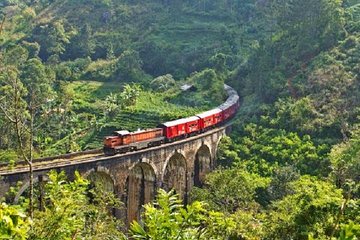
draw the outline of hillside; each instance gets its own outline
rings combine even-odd
[[[59,55],[61,60],[73,60],[77,58],[90,56],[92,60],[103,59],[110,53],[119,56],[126,50],[131,49],[137,51],[143,63],[143,68],[146,73],[157,76],[169,73],[178,78],[182,78],[193,72],[198,71],[210,65],[209,58],[219,51],[236,58],[239,53],[245,57],[248,52],[247,46],[254,42],[257,34],[243,34],[251,31],[252,26],[246,26],[246,22],[250,23],[251,16],[240,16],[221,4],[209,4],[204,7],[199,3],[183,4],[162,4],[161,1],[130,2],[102,1],[98,0],[90,1],[80,1],[70,0],[62,1],[59,0],[35,4],[28,8],[22,4],[8,6],[2,11],[17,14],[25,11],[28,15],[27,19],[16,17],[6,19],[5,28],[9,30],[9,35],[5,37],[5,45],[15,38],[15,40],[37,41],[41,46],[39,56],[45,61],[52,55]],[[52,37],[55,42],[50,42],[46,35],[51,33],[56,34]],[[228,64],[233,64],[237,59],[231,59]],[[31,21],[31,25],[23,23]],[[225,12],[218,12],[221,8]],[[250,4],[249,11],[253,8]]]
[[[210,61],[210,56],[229,47],[223,44],[224,38],[225,24],[230,23],[230,19],[225,16],[219,16],[214,20],[214,24],[208,22],[212,15],[194,13],[191,9],[185,10],[181,16],[174,18],[171,6],[162,9],[160,3],[148,2],[143,4],[96,1],[90,4],[84,1],[68,1],[39,2],[29,5],[21,1],[8,3],[2,9],[4,20],[4,30],[2,36],[2,49],[10,49],[15,44],[19,44],[29,52],[28,58],[39,56],[42,61],[55,75],[55,90],[58,94],[67,96],[66,102],[52,105],[66,111],[61,123],[70,127],[64,132],[56,122],[57,116],[47,128],[47,137],[40,139],[46,154],[65,151],[73,151],[101,146],[101,138],[116,128],[134,130],[139,128],[154,127],[161,121],[170,120],[216,106],[223,100],[224,94],[221,86],[226,74],[220,69],[211,77],[218,82],[214,84],[214,89],[202,90],[201,83],[204,79],[203,69],[219,63]],[[120,94],[125,83],[137,83],[144,91],[139,97],[136,106],[113,113],[109,116],[104,116],[104,108],[109,107],[111,99],[106,96],[110,94]],[[176,89],[184,82],[200,85],[201,93],[195,94],[190,93],[182,94]],[[152,95],[146,92],[161,86],[161,92],[167,91],[170,93]],[[156,100],[144,104],[149,94]],[[66,82],[78,81],[68,85],[77,87],[71,88],[65,87]],[[90,131],[88,124],[80,123],[85,119],[91,123]],[[152,85],[150,81],[160,75]],[[195,70],[200,72],[189,77]],[[169,73],[177,80],[176,85],[173,78]],[[84,78],[88,83],[84,84]],[[98,89],[97,85],[103,85]]]
[[[241,107],[236,117],[231,136],[222,139],[217,158],[218,169],[207,175],[202,188],[193,188],[189,196],[189,206],[185,209],[175,202],[176,196],[160,194],[160,204],[144,210],[148,219],[134,230],[139,238],[154,231],[167,239],[168,219],[157,218],[162,207],[168,208],[163,198],[170,197],[183,217],[190,217],[185,225],[178,216],[171,220],[172,228],[184,239],[249,239],[360,239],[360,174],[360,4],[358,0],[198,0],[194,1],[166,0],[5,0],[0,3],[0,96],[0,161],[12,163],[19,158],[57,154],[101,147],[102,138],[116,129],[132,130],[154,127],[160,122],[187,116],[216,106],[224,100],[223,82],[235,87],[241,96]],[[185,83],[194,85],[195,92],[182,92],[179,87]],[[26,201],[22,207],[27,208]]]

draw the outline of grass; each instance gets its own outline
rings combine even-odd
[[[191,116],[204,110],[200,108],[194,108],[173,104],[166,101],[169,96],[163,94],[145,91],[140,94],[135,105],[121,110],[117,115],[105,123],[99,130],[93,131],[84,138],[84,146],[87,148],[102,147],[102,139],[106,136],[111,134],[115,130],[125,130],[134,131],[140,129],[155,128],[159,123],[184,117]]]
[[[90,101],[101,100],[105,99],[105,98],[108,94],[117,90],[120,91],[122,87],[122,84],[117,82],[108,82],[86,81],[74,81],[76,82],[72,82],[67,85],[68,89],[72,89],[75,93],[74,97]]]
[[[208,109],[208,106],[196,107],[192,107],[182,104],[170,103],[180,92],[174,89],[165,93],[158,93],[150,91],[142,91],[137,99],[136,104],[125,108],[118,111],[116,115],[106,120],[104,118],[102,107],[105,103],[106,96],[112,93],[121,93],[122,84],[117,82],[78,81],[67,83],[67,91],[72,92],[73,100],[73,110],[78,114],[86,114],[90,113],[94,114],[101,124],[96,127],[92,127],[76,139],[82,149],[90,149],[102,147],[102,140],[105,136],[109,135],[115,130],[120,130],[125,129],[130,131],[134,131],[138,129],[154,128],[160,123],[171,120],[191,116]],[[68,137],[62,139],[53,145],[54,148],[62,147]]]
[[[113,82],[108,82],[86,81],[76,81],[68,84],[67,87],[67,91],[71,92],[73,97],[73,110],[78,113],[88,112],[92,113],[96,115],[102,115],[102,106],[107,95],[113,93],[120,92],[122,85],[121,83]]]

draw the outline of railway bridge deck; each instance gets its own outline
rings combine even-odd
[[[117,213],[118,216],[125,219],[129,222],[139,218],[142,205],[150,201],[154,198],[157,188],[163,188],[167,190],[174,189],[186,202],[189,192],[193,186],[200,186],[204,179],[204,175],[213,169],[216,164],[215,162],[218,145],[221,139],[231,129],[231,123],[211,130],[201,134],[178,141],[159,146],[112,156],[105,156],[99,151],[94,151],[76,154],[65,157],[46,159],[34,162],[34,182],[46,180],[47,173],[53,169],[66,172],[70,179],[74,176],[74,172],[77,171],[83,176],[92,181],[100,181],[105,190],[112,191],[125,203],[125,210]],[[28,166],[20,164],[11,169],[4,167],[0,167],[0,198],[12,187],[21,182],[22,185],[14,201],[29,187],[29,181]]]

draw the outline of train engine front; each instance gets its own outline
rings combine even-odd
[[[113,155],[119,153],[124,153],[129,151],[133,151],[153,146],[159,145],[164,141],[163,130],[162,128],[155,128],[153,129],[139,130],[135,132],[130,132],[126,130],[119,131],[115,131],[112,136],[108,136],[104,138],[104,145],[103,149],[105,155]]]
[[[126,130],[121,130],[123,131],[115,131],[112,136],[106,136],[104,139],[104,146],[103,148],[105,155],[113,155],[117,153],[126,152],[130,150],[128,144],[129,144],[129,140],[130,132]]]

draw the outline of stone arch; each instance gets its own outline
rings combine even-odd
[[[227,135],[223,133],[219,134],[221,133],[218,133],[218,138],[216,142],[216,149],[218,149],[220,143],[224,137],[225,136]]]
[[[143,205],[149,202],[154,199],[155,194],[156,182],[156,177],[155,172],[152,166],[147,163],[138,163],[130,170],[127,181],[127,197],[126,201],[127,211],[127,222],[130,223],[134,220],[139,220],[141,213]]]
[[[203,146],[204,144],[207,148],[208,147],[210,154],[210,155],[213,159],[214,154],[213,143],[216,142],[217,142],[217,136],[215,136],[215,141],[214,139],[214,135],[212,135],[210,139],[206,139],[202,141],[201,146],[200,144],[199,148]]]
[[[87,172],[82,176],[85,178],[89,181],[89,186],[88,184],[89,189],[95,190],[97,192],[98,196],[108,193],[116,194],[115,187],[115,181],[113,177],[108,170],[109,169],[99,167],[95,169]],[[110,207],[108,207],[108,211],[109,215],[110,213],[115,216],[118,209]],[[93,192],[91,190],[88,195],[88,196],[92,202],[93,201],[95,196],[91,193]]]
[[[213,165],[211,153],[210,148],[206,145],[202,145],[198,150],[195,157],[194,168],[194,186],[201,187],[205,179],[205,175],[210,172],[213,167]]]
[[[172,155],[166,165],[164,172],[163,178],[163,182],[162,186],[165,190],[170,191],[168,190],[174,189],[181,199],[186,199],[187,197],[187,175],[186,158],[181,154],[177,152],[173,155]]]
[[[219,146],[225,135],[226,137],[226,134],[225,134],[219,134],[215,147],[213,156],[214,162],[213,166],[215,167],[216,165],[216,161],[218,158],[218,152]]]
[[[19,201],[21,196],[30,188],[30,180],[27,180],[20,188],[15,196],[13,202],[15,203],[13,204],[18,204]],[[37,175],[39,176],[34,177],[33,182],[34,188],[37,185],[42,184],[40,183],[44,182],[48,181],[48,176],[46,175]]]
[[[107,172],[103,171],[91,171],[86,177],[90,182],[91,184],[89,185],[95,186],[105,191],[105,192],[109,192],[114,193],[115,191],[115,182],[111,175]]]

